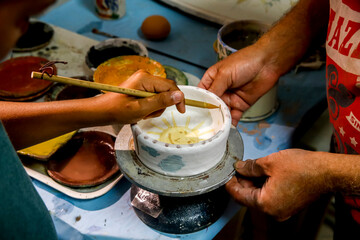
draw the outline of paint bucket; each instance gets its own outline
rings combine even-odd
[[[226,24],[220,28],[217,35],[217,39],[214,45],[214,47],[218,55],[218,62],[240,49],[250,45],[254,43],[268,30],[270,26],[264,23],[258,21],[252,20],[240,20]],[[274,113],[278,109],[277,92],[277,85],[276,85],[265,94],[246,111],[242,115],[241,121],[256,121],[264,119],[268,117]]]
[[[85,58],[85,62],[89,69],[93,72],[95,72],[97,67],[102,63],[112,58],[122,56],[135,55],[147,57],[148,55],[148,51],[145,46],[140,42],[132,39],[124,38],[111,38],[113,39],[108,39],[101,42],[91,47],[88,51]]]

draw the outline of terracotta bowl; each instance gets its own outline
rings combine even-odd
[[[1,63],[0,66],[0,99],[4,100],[15,101],[25,101],[34,99],[42,95],[52,87],[52,82],[44,80],[32,79],[31,74],[32,71],[38,71],[43,65],[49,61],[49,60],[39,57],[28,56],[22,57],[12,58]],[[55,66],[54,68],[54,74],[58,73]]]
[[[168,107],[160,117],[151,119],[143,120],[132,126],[132,130],[136,154],[142,163],[152,170],[165,175],[178,176],[190,176],[202,173],[214,167],[222,158],[226,151],[227,141],[231,125],[231,118],[229,110],[225,103],[218,97],[212,93],[203,89],[191,86],[179,86],[184,93],[186,98],[202,101],[221,106],[216,109],[209,109],[186,106],[186,113],[182,114],[178,112],[175,106]]]
[[[54,30],[53,27],[46,23],[38,21],[30,21],[27,31],[20,37],[15,46],[13,49],[14,52],[28,52],[37,50],[45,47],[49,44],[52,39],[54,34]]]
[[[89,187],[99,185],[107,180],[120,170],[116,160],[114,145],[114,137],[106,133],[97,131],[82,131],[84,132],[79,132],[50,158],[47,163],[47,172],[51,178],[60,183],[67,186],[80,188],[81,187]]]

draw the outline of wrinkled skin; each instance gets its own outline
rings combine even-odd
[[[212,92],[221,97],[222,100],[227,104],[230,109],[232,120],[232,124],[236,126],[243,113],[274,85],[278,79],[279,75],[264,63],[265,55],[257,45],[252,45],[233,54],[212,66],[207,70],[198,86]]]
[[[332,181],[327,173],[326,168],[322,168],[320,164],[321,159],[321,155],[308,151],[297,149],[288,149],[255,160],[240,161],[235,164],[238,175],[234,177],[226,184],[226,188],[231,195],[240,203],[252,207],[257,208],[281,221],[286,220],[306,206],[320,197],[320,195],[332,189]],[[254,180],[264,180],[258,187]]]
[[[206,89],[221,97],[231,110],[232,124],[236,127],[243,113],[263,95],[273,87],[282,75],[286,73],[300,61],[310,46],[318,41],[323,42],[326,36],[326,29],[328,21],[329,5],[329,0],[300,0],[292,10],[281,19],[265,34],[255,43],[232,54],[208,69],[201,80],[198,86]],[[355,156],[306,151],[295,149],[287,149],[256,160],[248,160],[244,162],[237,162],[236,167],[237,175],[230,180],[226,185],[227,190],[236,201],[247,206],[259,209],[281,221],[290,217],[315,200],[322,194],[336,191],[349,192],[357,191],[360,185],[357,171],[360,167],[358,160],[359,156]]]

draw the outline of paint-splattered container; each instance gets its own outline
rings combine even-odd
[[[196,107],[186,106],[186,113],[182,114],[178,112],[175,106],[168,107],[160,117],[143,120],[132,126],[132,130],[136,154],[142,163],[152,170],[165,175],[178,176],[190,176],[202,173],[210,169],[220,162],[226,151],[228,138],[231,125],[231,118],[229,109],[223,101],[213,93],[197,87],[189,86],[179,86],[184,93],[186,98],[210,103],[221,107],[214,109],[209,109]]]
[[[95,10],[99,16],[100,17],[104,19],[116,19],[120,18],[124,16],[126,12],[126,1],[124,0],[95,0]]]
[[[91,47],[88,51],[85,58],[85,62],[91,71],[95,72],[98,66],[104,62],[112,58],[122,56],[135,55],[139,56],[148,57],[148,52],[145,46],[140,42],[132,39],[124,38],[114,38],[112,39],[108,39],[101,42]]]
[[[216,50],[218,54],[218,61],[222,60],[231,54],[254,43],[268,30],[270,26],[264,23],[254,20],[240,20],[236,21],[223,25],[219,30],[217,36],[216,46]]]

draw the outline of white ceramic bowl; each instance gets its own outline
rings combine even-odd
[[[191,176],[205,172],[215,166],[222,158],[226,152],[228,138],[231,125],[231,118],[229,109],[223,101],[214,94],[208,91],[197,87],[189,86],[179,86],[184,93],[185,98],[203,101],[216,105],[220,105],[220,108],[214,109],[209,109],[186,106],[186,113],[182,114],[178,112],[175,106],[168,107],[160,117],[140,121],[136,124],[132,126],[132,131],[136,153],[141,162],[150,169],[157,172],[165,175],[178,176]]]

